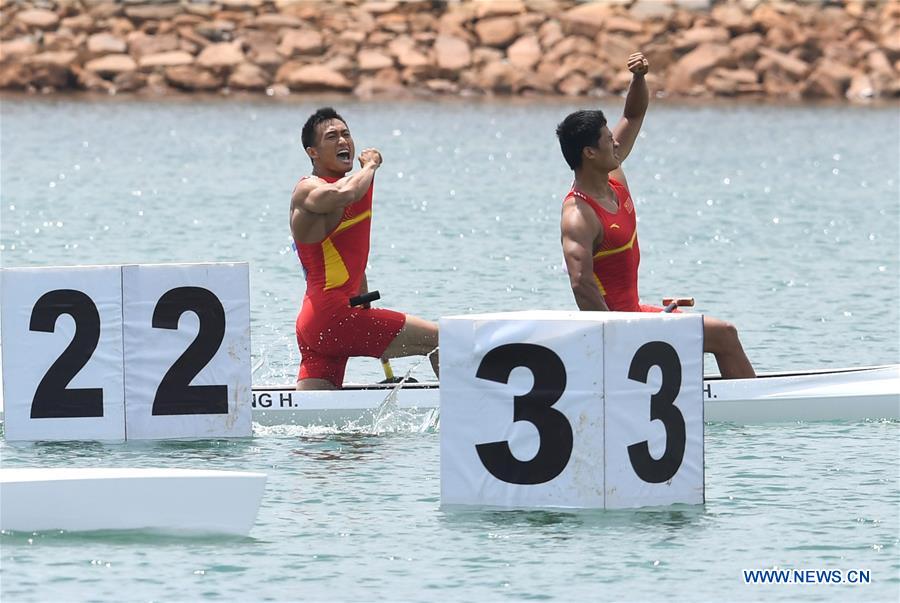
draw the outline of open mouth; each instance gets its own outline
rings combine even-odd
[[[338,151],[336,155],[339,160],[344,161],[348,161],[352,158],[351,157],[350,151],[345,149],[346,150],[342,150]]]

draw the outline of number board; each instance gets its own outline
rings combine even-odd
[[[702,316],[692,315],[558,312],[535,311],[442,318],[441,323],[441,495],[443,504],[509,507],[553,507],[610,508],[703,502],[702,339]]]
[[[0,311],[0,333],[2,340],[4,419],[5,437],[9,440],[124,439],[124,396],[122,362],[122,292],[119,266],[93,266],[89,267],[6,269],[0,272],[2,307]]]
[[[123,267],[126,422],[128,439],[216,436],[239,433],[249,435],[251,427],[251,394],[249,300],[249,272],[247,264],[198,264],[194,265],[132,265]]]
[[[2,270],[2,288],[2,347],[5,436],[9,440],[120,439],[241,436],[250,436],[250,400],[249,269],[245,264],[78,267]]]

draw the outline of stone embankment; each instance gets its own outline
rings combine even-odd
[[[609,0],[593,2],[566,0],[412,0],[408,1],[214,0],[124,0],[0,0],[0,89],[48,93],[79,90],[150,95],[245,90],[273,96],[329,91],[369,96],[520,94],[580,96],[622,93],[631,79],[625,65],[628,54],[642,50],[650,62],[649,84],[659,95],[699,97],[751,97],[865,100],[900,97],[900,0],[806,0],[799,2],[752,0]]]

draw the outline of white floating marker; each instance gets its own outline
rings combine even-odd
[[[121,270],[118,265],[56,268],[13,268],[0,271],[2,352],[5,437],[9,440],[125,440],[123,363]]]
[[[702,316],[696,315],[604,313],[533,311],[443,318],[440,323],[441,377],[441,498],[444,505],[474,505],[523,508],[538,507],[615,508],[703,502]]]
[[[132,265],[123,267],[126,427],[127,439],[221,437],[249,436],[251,432],[251,395],[249,281],[248,263],[232,264]]]
[[[13,268],[0,271],[4,420],[7,440],[111,440],[161,438],[248,437],[251,433],[251,400],[249,270],[247,263],[227,264],[143,265],[41,268]]]
[[[266,475],[261,473],[175,469],[122,469],[114,468],[58,469],[0,468],[0,529],[7,531],[48,531],[145,530],[179,534],[210,534],[247,535],[255,522],[265,485]]]

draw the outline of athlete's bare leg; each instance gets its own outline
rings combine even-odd
[[[335,390],[339,388],[329,381],[325,379],[317,378],[307,378],[305,379],[298,379],[296,385],[296,390]]]
[[[411,315],[407,315],[405,324],[386,350],[383,356],[387,359],[415,355],[426,355],[433,351],[438,345],[438,324]],[[439,353],[433,353],[430,358],[435,375],[439,377]]]
[[[754,378],[756,374],[745,353],[739,339],[737,329],[730,323],[704,315],[703,319],[704,331],[704,352],[712,353],[715,357],[721,376],[726,379]]]

